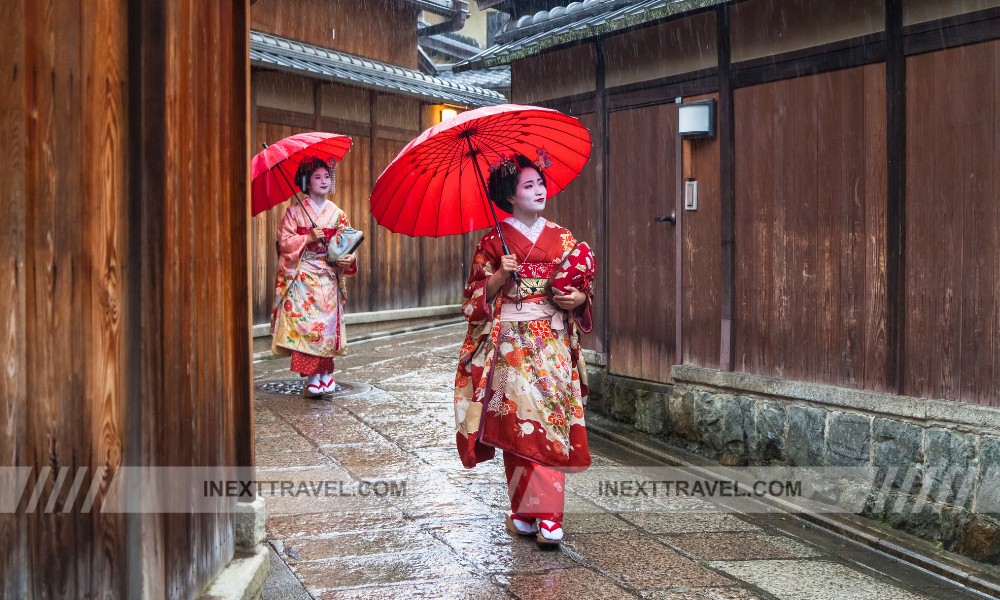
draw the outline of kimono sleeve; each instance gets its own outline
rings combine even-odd
[[[289,275],[294,274],[300,257],[309,240],[309,235],[297,234],[298,223],[296,217],[296,209],[293,205],[287,209],[278,227],[276,239],[276,248],[279,260],[279,276],[283,273]]]
[[[479,324],[492,319],[493,315],[493,307],[490,299],[486,297],[486,287],[490,277],[496,269],[490,253],[481,241],[476,250],[471,271],[464,290],[463,315],[472,324]]]

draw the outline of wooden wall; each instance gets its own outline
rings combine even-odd
[[[995,32],[1000,18],[996,0],[905,3],[899,45],[885,36],[883,0],[853,0],[834,10],[798,0],[749,0],[715,12],[730,11],[730,49],[706,39],[706,14],[694,29],[684,19],[517,61],[513,67],[515,97],[594,117],[588,122],[598,135],[602,118],[608,118],[608,222],[594,237],[607,236],[609,281],[609,365],[613,373],[665,382],[672,362],[719,368],[722,306],[727,290],[734,290],[735,370],[783,378],[1000,406],[1000,299],[996,265],[1000,263],[1000,204],[996,172],[1000,116],[1000,43]],[[670,163],[676,140],[666,117],[674,98],[718,97],[723,118],[722,85],[732,85],[735,135],[732,147],[735,269],[730,283],[721,269],[725,219],[722,138],[684,142],[679,174]],[[672,35],[684,30],[692,47],[716,48],[729,59],[728,79],[708,68],[676,74],[666,69],[689,64],[690,48],[674,39],[667,62],[654,64],[629,50],[651,46],[656,31]],[[699,210],[679,211],[681,239],[671,256],[643,219],[669,212],[684,177],[699,182]],[[553,203],[553,215],[584,230],[591,203],[601,207],[599,184],[578,203]],[[905,57],[905,111],[887,92],[886,55],[894,51]],[[898,213],[888,210],[897,189],[890,182],[896,172],[905,172],[905,189]],[[643,284],[642,299],[625,299],[617,292]],[[667,295],[681,285],[678,321]],[[900,125],[890,127],[889,114],[906,114]],[[606,48],[605,63],[589,47]],[[703,54],[701,68],[715,63]],[[904,231],[895,243],[888,232]],[[905,138],[898,155],[889,154]]]
[[[6,4],[6,15],[0,23],[0,61],[4,80],[0,94],[0,126],[9,149],[7,166],[0,173],[3,197],[0,207],[4,312],[0,383],[0,466],[33,467],[32,482],[48,467],[54,471],[43,486],[39,509],[0,515],[0,597],[78,597],[90,592],[121,596],[124,589],[124,519],[121,515],[64,513],[58,499],[50,513],[42,512],[55,489],[56,474],[66,467],[74,478],[79,467],[87,467],[88,488],[96,467],[120,468],[125,444],[123,370],[127,337],[123,321],[124,293],[122,275],[127,227],[123,194],[127,184],[126,115],[127,26],[125,2],[109,2],[85,11],[79,2],[60,0],[34,2],[14,1]]]
[[[112,476],[123,466],[170,465],[231,465],[252,458],[252,408],[246,261],[248,209],[246,180],[247,8],[245,2],[160,1],[83,3],[76,0],[11,1],[0,25],[0,63],[5,81],[0,92],[0,127],[11,150],[2,180],[0,272],[7,290],[2,332],[0,386],[0,466],[32,467],[32,484],[49,467],[37,509],[28,513],[26,496],[17,515],[0,515],[0,597],[9,598],[191,597],[200,593],[234,555],[230,515],[128,515],[80,511],[86,490],[96,483],[101,499]],[[70,483],[82,472],[82,492],[70,501]],[[109,470],[95,483],[92,476],[99,467]]]
[[[997,173],[1000,152],[1000,40],[909,57],[907,64],[906,213],[906,240],[904,394],[962,400],[1000,407],[1000,177]]]
[[[128,354],[128,396],[142,402],[141,415],[128,421],[142,443],[127,454],[131,463],[176,466],[253,464],[253,412],[250,362],[248,253],[248,81],[247,2],[241,1],[206,3],[195,0],[143,3],[141,36],[144,62],[131,70],[131,190],[129,209],[130,305],[145,307],[130,314],[130,329],[142,333],[143,344]],[[138,556],[130,566],[130,589],[141,588],[151,595],[181,597],[199,593],[229,561],[233,552],[232,514],[141,515]],[[149,61],[161,62],[163,69],[150,68]]]
[[[251,9],[251,29],[311,44],[413,69],[417,69],[417,11],[411,4],[396,0],[367,0],[363,3],[352,0],[256,0]]]
[[[511,67],[511,102],[519,104],[531,104],[549,99],[567,97],[594,91],[596,86],[595,72],[596,52],[594,44],[585,44],[562,50],[528,57],[513,63]]]
[[[736,303],[737,313],[736,368],[741,371],[869,389],[884,389],[885,272],[885,67],[876,65],[775,82],[736,90]]]

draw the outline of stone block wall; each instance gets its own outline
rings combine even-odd
[[[1000,410],[968,404],[907,397],[677,365],[672,370],[673,386],[618,377],[599,371],[591,372],[592,389],[588,409],[726,465],[773,465],[868,468],[871,484],[865,486],[864,516],[885,522],[896,528],[982,562],[1000,565]]]

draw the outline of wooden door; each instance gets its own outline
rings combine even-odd
[[[608,167],[608,240],[609,371],[614,374],[656,381],[669,381],[671,366],[676,362],[675,319],[676,304],[675,229],[671,223],[654,221],[658,217],[669,215],[676,209],[676,187],[677,109],[674,103],[619,111],[611,114],[609,126],[610,144]]]

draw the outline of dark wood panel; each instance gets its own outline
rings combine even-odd
[[[881,64],[740,89],[736,95],[737,324],[737,368],[748,372],[862,388],[882,389],[883,378],[877,375],[884,367],[884,343],[876,337],[884,328],[884,315],[877,314],[879,301],[884,302],[884,261],[884,230],[873,229],[884,223],[885,171],[869,165],[885,161],[884,118],[884,83],[879,80]]]
[[[904,393],[999,406],[1000,376],[997,366],[1000,348],[997,265],[1000,261],[1000,203],[996,167],[999,158],[996,144],[1000,77],[1000,42],[990,42],[911,57],[907,60],[906,219],[906,285]]]
[[[0,423],[5,423],[0,440],[0,466],[9,467],[27,463],[20,455],[25,450],[28,373],[27,353],[29,324],[26,319],[28,278],[26,272],[27,258],[25,217],[30,205],[27,193],[25,171],[27,154],[25,89],[26,85],[25,0],[15,0],[7,4],[5,17],[0,23],[0,133],[8,146],[10,154],[6,168],[0,171],[0,189],[5,190],[0,209],[0,293],[7,308],[0,329],[0,363],[6,366],[0,370]],[[18,598],[27,596],[29,577],[26,538],[26,520],[21,514],[0,514],[0,539],[7,540],[0,549],[0,597]]]
[[[395,0],[370,0],[362,7],[352,0],[257,0],[251,8],[251,28],[258,30],[357,55],[416,69],[417,65],[416,10],[411,6]]]
[[[888,293],[887,258],[887,161],[878,159],[879,154],[887,153],[887,113],[873,109],[865,111],[864,120],[865,139],[871,158],[864,162],[863,211],[865,239],[864,244],[862,326],[862,348],[864,355],[864,388],[880,391],[890,391],[886,369],[888,364],[888,348],[887,297]],[[885,103],[887,91],[885,65],[873,65],[864,70],[865,98],[874,106]]]
[[[232,444],[249,441],[236,430],[252,427],[249,335],[250,308],[245,274],[246,258],[225,257],[226,252],[244,254],[248,246],[247,183],[247,112],[246,15],[243,3],[185,2],[147,2],[136,8],[129,37],[139,48],[130,47],[130,122],[133,181],[129,202],[129,239],[140,238],[130,249],[129,314],[129,334],[125,372],[130,399],[128,459],[131,464],[188,466],[226,464],[249,460],[246,449],[238,453]],[[142,590],[171,597],[185,597],[199,593],[234,556],[232,513],[204,514],[139,515],[130,518],[128,588],[134,596]]]
[[[420,305],[421,266],[421,244],[419,239],[391,232],[379,226],[376,238],[377,250],[375,279],[372,283],[373,300],[371,310],[384,310],[414,307]],[[379,139],[376,143],[375,152],[375,161],[379,172],[392,161],[405,144],[394,140]]]
[[[609,370],[616,374],[656,381],[668,381],[675,358],[675,229],[668,223],[654,223],[656,217],[670,214],[675,204],[677,117],[675,104],[615,112],[610,115],[608,257],[606,262],[609,269]]]
[[[683,312],[682,341],[683,364],[714,368],[719,366],[721,307],[721,256],[720,233],[721,222],[720,169],[720,142],[717,138],[684,141],[687,148],[684,154],[682,181],[689,178],[698,182],[698,206],[696,211],[679,211],[682,239],[682,308]],[[685,98],[685,102],[717,97],[717,95]]]

